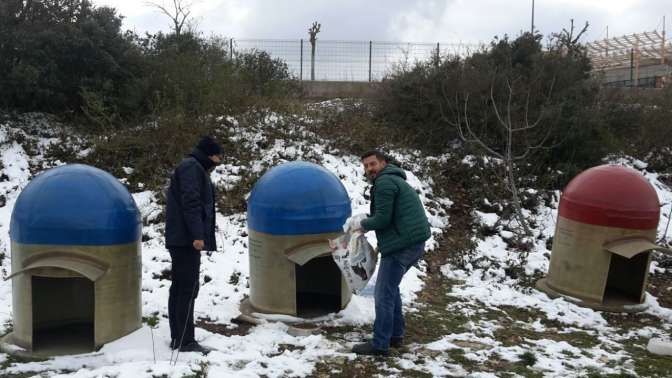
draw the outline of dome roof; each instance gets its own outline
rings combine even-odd
[[[141,232],[141,218],[135,202],[129,192],[117,179],[107,172],[87,165],[73,164],[50,169],[38,175],[27,185],[18,198],[12,213],[10,229],[10,238],[15,242],[26,244],[91,245],[110,245],[130,243],[139,240]]]
[[[344,187],[336,176],[321,166],[312,163],[298,161],[283,164],[273,168],[263,175],[257,182],[253,188],[248,202],[248,225],[252,230],[277,235],[295,235],[340,232],[345,221],[351,214],[350,200]]]
[[[659,219],[660,204],[655,190],[649,182],[637,171],[631,168],[613,165],[603,165],[586,170],[574,178],[566,187],[561,197],[558,215],[578,222],[602,226],[632,229],[656,229]]]

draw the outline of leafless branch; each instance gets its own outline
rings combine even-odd
[[[589,26],[589,23],[586,21],[584,26],[581,31],[577,34],[576,38],[571,41],[571,44],[574,45],[578,42],[581,37],[587,30]]]
[[[563,28],[561,32],[552,34],[552,38],[558,41],[560,46],[570,51],[575,51],[579,45],[578,44],[581,37],[585,34],[590,24],[586,21],[583,27],[575,37],[574,33],[575,31],[574,20],[570,18],[570,30]]]
[[[479,145],[484,149],[491,155],[504,160],[504,156],[500,153],[497,152],[485,143],[472,131],[469,120],[468,115],[468,106],[469,94],[466,93],[464,103],[464,118],[462,123],[464,124],[471,138],[469,139],[464,138],[463,133],[461,129],[461,124],[458,124],[459,133],[463,141],[475,143]]]
[[[546,107],[550,104],[551,100],[552,93],[556,79],[556,77],[554,76],[550,86],[544,102],[540,110],[537,118],[532,125],[529,124],[528,119],[529,107],[530,91],[528,91],[524,114],[525,125],[521,127],[512,129],[513,132],[518,132],[533,129],[537,127],[545,115],[546,113]]]
[[[444,107],[443,101],[439,101],[438,103],[439,107],[439,111],[441,116],[441,120],[447,123],[451,126],[456,127],[458,127],[459,123],[461,122],[460,113],[458,110],[457,115],[457,122],[456,122],[451,118],[447,116]],[[442,88],[442,92],[444,100],[445,99],[447,99],[447,95],[445,92],[445,88]],[[458,101],[457,97],[455,98],[457,104],[457,100]],[[459,105],[458,104],[458,108],[459,110]]]
[[[523,160],[526,158],[533,152],[540,149],[543,149],[552,132],[552,128],[548,127],[547,131],[544,137],[535,145],[526,147],[525,152],[522,154],[512,158],[514,159],[512,160],[518,161]]]
[[[180,36],[183,28],[189,17],[192,11],[191,8],[193,3],[181,0],[172,0],[172,7],[167,7],[163,1],[161,4],[149,1],[145,2],[146,5],[157,9],[170,18],[173,24],[173,28],[176,36]]]
[[[308,30],[310,38],[310,44],[314,44],[316,40],[316,35],[320,32],[321,26],[321,24],[316,21],[315,21]]]
[[[494,111],[495,114],[501,126],[506,130],[508,130],[509,126],[502,118],[500,115],[496,102],[494,98],[494,79],[492,85],[491,83],[490,93],[490,97]]]
[[[513,125],[511,117],[511,105],[513,97],[513,92],[510,81],[506,78],[506,83],[508,90],[507,111],[507,130],[510,131],[513,129]]]

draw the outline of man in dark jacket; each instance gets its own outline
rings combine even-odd
[[[216,250],[215,231],[215,212],[214,187],[210,178],[210,173],[221,160],[221,147],[211,137],[203,137],[190,154],[182,160],[173,173],[167,193],[165,242],[171,256],[172,282],[169,293],[168,309],[171,335],[171,348],[183,351],[192,351],[207,353],[207,349],[199,345],[194,339],[194,302],[199,289],[200,252],[204,250]]]
[[[404,275],[423,255],[425,242],[430,236],[430,226],[421,201],[415,191],[406,181],[406,174],[401,168],[389,163],[384,155],[377,151],[370,151],[361,156],[367,178],[372,182],[370,216],[361,221],[361,228],[366,231],[375,230],[381,259],[379,265],[374,295],[376,314],[373,339],[369,342],[358,344],[353,347],[353,352],[366,355],[388,355],[390,346],[399,347],[403,344],[404,322],[399,286]]]

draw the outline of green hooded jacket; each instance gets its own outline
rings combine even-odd
[[[388,163],[384,169],[376,176],[371,192],[371,199],[370,216],[361,222],[362,228],[367,231],[375,230],[378,243],[378,249],[383,257],[389,255],[416,244],[426,241],[430,236],[430,226],[420,199],[417,193],[406,181],[406,175],[403,169]]]

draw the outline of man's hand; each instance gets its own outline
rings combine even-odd
[[[194,240],[192,244],[195,250],[200,251],[204,249],[204,240]]]
[[[354,215],[347,219],[345,224],[344,231],[347,232],[352,232],[359,231],[364,232],[363,227],[362,229],[361,222],[362,220],[367,218],[367,214],[356,214],[358,215]]]

